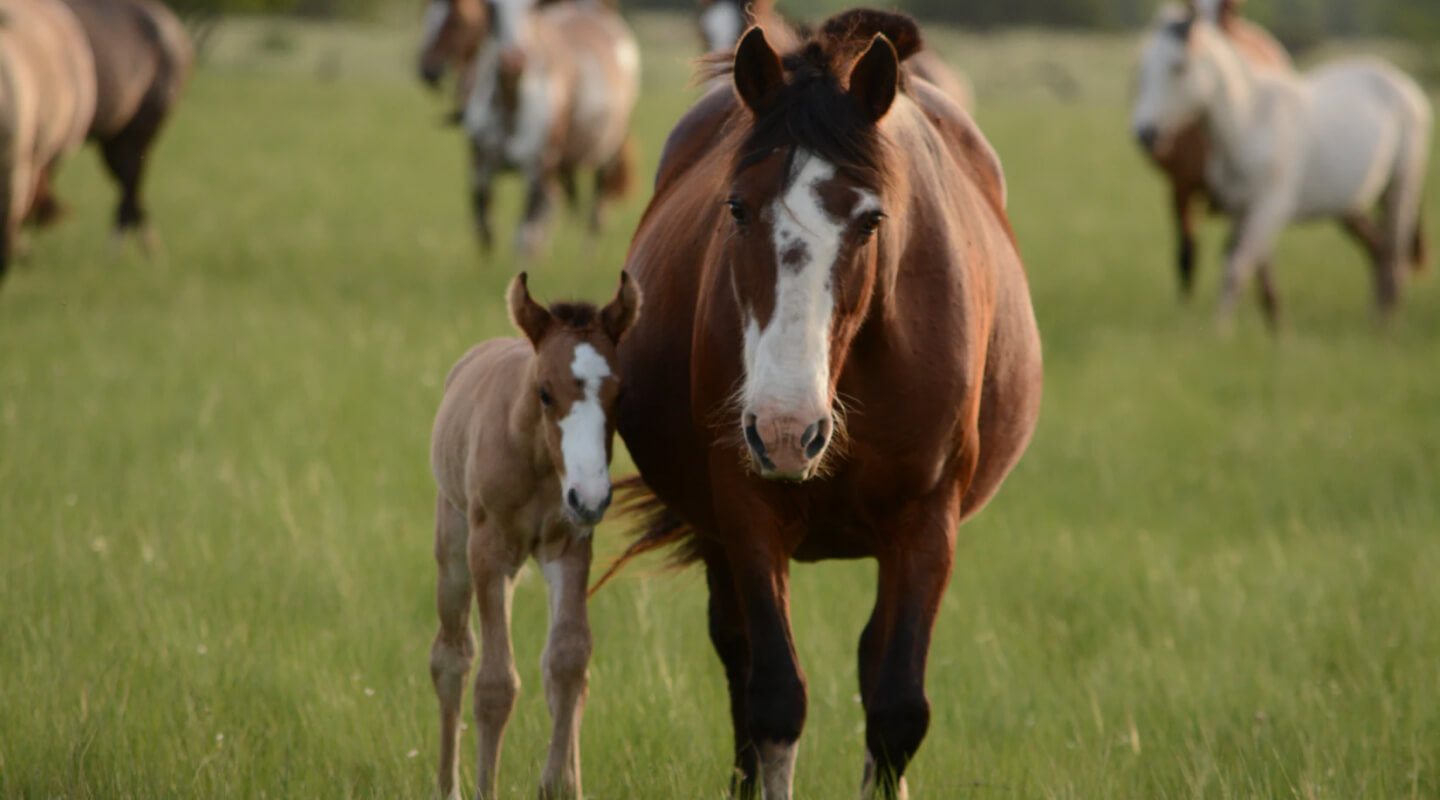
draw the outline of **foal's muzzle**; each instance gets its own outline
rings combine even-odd
[[[607,487],[606,493],[602,498],[588,501],[582,497],[576,488],[572,487],[566,492],[565,501],[567,512],[578,522],[584,525],[595,525],[601,521],[613,498],[613,491]]]

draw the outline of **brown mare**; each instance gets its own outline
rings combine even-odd
[[[1206,166],[1209,153],[1202,123],[1197,122],[1177,134],[1164,150],[1157,150],[1154,141],[1141,141],[1142,146],[1157,166],[1169,178],[1171,205],[1178,236],[1177,266],[1182,299],[1193,295],[1196,252],[1195,238],[1196,228],[1194,202],[1197,197],[1205,198],[1212,208],[1218,205],[1207,184]],[[1294,66],[1283,46],[1261,27],[1242,18],[1237,8],[1242,0],[1218,0],[1219,25],[1231,38],[1240,54],[1254,67],[1290,72]]]
[[[95,68],[79,22],[60,0],[0,0],[0,197],[0,278],[3,276],[20,237],[21,225],[28,217],[53,218],[55,208],[48,200],[48,179],[63,158],[81,146],[96,109]]]
[[[731,51],[743,33],[754,24],[763,28],[774,47],[786,52],[799,44],[799,35],[794,26],[775,10],[774,0],[700,0],[697,20],[703,44],[707,52]],[[974,111],[974,89],[964,77],[931,52],[922,51],[913,55],[908,64],[911,74],[930,82],[969,111]]]
[[[421,67],[423,79],[439,80],[446,63],[467,63],[458,85],[463,97],[458,115],[471,142],[473,218],[482,247],[488,251],[493,243],[490,215],[492,179],[502,171],[518,171],[525,176],[528,186],[524,218],[517,234],[517,249],[522,256],[534,256],[543,245],[550,215],[554,185],[559,182],[573,205],[577,198],[575,175],[581,169],[594,169],[596,186],[590,213],[590,230],[600,230],[604,206],[627,192],[633,166],[628,137],[629,120],[639,92],[639,49],[623,19],[600,0],[578,0],[537,6],[534,0],[492,0],[482,6],[480,0],[434,0],[427,12]]]
[[[640,294],[624,273],[616,297],[602,310],[587,304],[557,304],[547,309],[531,300],[523,273],[512,282],[507,298],[512,321],[525,337],[493,339],[474,347],[451,371],[434,427],[430,464],[437,482],[435,550],[440,627],[431,649],[431,672],[440,706],[439,786],[441,797],[459,799],[458,750],[461,699],[477,644],[468,622],[472,595],[477,600],[481,633],[481,665],[475,679],[474,708],[479,743],[478,798],[495,798],[501,741],[519,689],[510,638],[511,603],[517,572],[533,556],[549,586],[550,624],[541,666],[553,725],[549,753],[541,780],[541,798],[580,797],[581,791],[579,736],[591,646],[585,595],[591,559],[591,532],[610,502],[609,463],[614,430],[613,411],[620,380],[615,346],[639,313]]]
[[[129,233],[137,233],[147,251],[158,247],[158,240],[148,226],[147,213],[141,198],[141,187],[153,142],[178,99],[193,65],[194,51],[186,30],[174,13],[157,0],[64,0],[81,22],[93,53],[98,93],[94,117],[89,126],[89,138],[98,143],[105,165],[122,192],[115,214],[115,233],[117,240]]]
[[[617,412],[620,431],[645,483],[631,485],[655,513],[625,556],[675,544],[682,561],[703,561],[709,588],[709,629],[730,688],[738,794],[777,800],[790,798],[796,747],[806,716],[805,678],[796,655],[788,612],[789,561],[873,557],[879,564],[878,598],[859,644],[860,688],[867,724],[866,793],[903,797],[903,771],[924,737],[930,714],[924,679],[931,632],[951,569],[958,526],[985,506],[1026,447],[1038,415],[1042,377],[1040,343],[1021,260],[1005,211],[1004,181],[995,153],[964,110],[925,81],[912,81],[902,62],[921,48],[920,31],[908,16],[852,10],[831,18],[800,48],[781,57],[755,27],[735,49],[732,86],[716,86],[675,125],[662,156],[655,194],[632,243],[627,268],[647,294],[647,312],[619,349],[626,385]]]

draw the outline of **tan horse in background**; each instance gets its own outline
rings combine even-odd
[[[798,45],[801,39],[797,28],[776,11],[774,0],[700,0],[697,21],[703,45],[708,53],[732,51],[741,36],[750,26],[758,26],[765,30],[767,37],[778,50],[787,51]],[[967,77],[947,64],[931,51],[923,50],[911,56],[907,65],[912,74],[931,83],[972,114],[976,106],[974,89]]]
[[[587,304],[556,304],[547,309],[530,298],[523,272],[512,282],[507,296],[511,319],[525,337],[493,339],[476,346],[452,369],[434,426],[430,463],[437,483],[435,555],[438,563],[437,602],[441,625],[431,651],[431,672],[440,705],[441,743],[438,775],[441,797],[459,799],[458,750],[461,699],[477,643],[468,623],[472,595],[478,603],[482,643],[480,668],[475,680],[474,708],[479,742],[478,798],[495,798],[501,741],[520,686],[511,648],[511,604],[517,571],[533,556],[549,586],[550,624],[542,661],[545,690],[553,721],[549,753],[541,780],[541,798],[581,796],[579,737],[592,641],[585,607],[593,526],[600,521],[612,498],[608,470],[615,428],[613,411],[620,385],[616,345],[636,319],[641,301],[638,288],[623,272],[617,296],[601,310]]]
[[[52,217],[56,209],[47,203],[49,180],[60,161],[81,146],[95,114],[97,93],[93,58],[80,23],[60,0],[0,0],[0,132],[0,182],[3,186],[3,231],[0,235],[0,277],[4,273],[19,238],[21,224],[33,211]]]
[[[97,91],[96,109],[89,126],[89,138],[97,143],[107,168],[122,192],[115,214],[114,227],[116,239],[135,232],[147,251],[155,252],[160,242],[149,227],[140,189],[153,142],[179,97],[194,64],[194,48],[181,21],[159,0],[65,0],[83,27],[93,54]]]
[[[1141,144],[1154,163],[1168,179],[1171,207],[1178,238],[1177,266],[1182,299],[1193,295],[1196,253],[1196,221],[1194,205],[1197,198],[1205,198],[1212,208],[1218,205],[1205,180],[1208,149],[1203,124],[1197,122],[1186,127],[1162,147],[1157,147],[1157,142],[1141,140]],[[1238,52],[1254,68],[1291,73],[1294,65],[1283,46],[1261,27],[1240,17],[1238,7],[1243,0],[1200,0],[1199,10],[1210,17],[1230,39]]]

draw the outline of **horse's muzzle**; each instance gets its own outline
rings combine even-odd
[[[801,481],[813,476],[830,442],[834,425],[830,415],[806,422],[794,416],[772,416],[747,412],[743,419],[743,433],[751,457],[763,478],[778,480]]]
[[[1136,138],[1140,145],[1148,152],[1152,154],[1156,152],[1156,148],[1159,141],[1159,132],[1157,127],[1152,125],[1147,125],[1138,128],[1135,133]]]

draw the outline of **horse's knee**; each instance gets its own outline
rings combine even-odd
[[[762,675],[752,674],[747,694],[748,726],[752,742],[793,742],[798,740],[803,729],[807,710],[806,688],[802,679],[795,675],[777,680]]]
[[[918,749],[927,732],[930,719],[930,706],[923,690],[917,687],[895,692],[887,692],[880,686],[871,702],[867,714],[867,746],[878,762],[902,769]]]
[[[593,644],[590,630],[585,627],[577,626],[558,630],[547,644],[542,659],[542,664],[546,681],[567,684],[585,681]]]
[[[508,720],[517,699],[520,687],[518,675],[512,669],[500,675],[487,675],[483,673],[478,676],[475,683],[473,705],[475,717],[482,724],[503,724]]]
[[[453,680],[464,677],[472,666],[476,651],[476,642],[473,633],[466,628],[458,636],[442,627],[432,645],[430,657],[430,669],[433,680],[438,683],[444,680]]]

